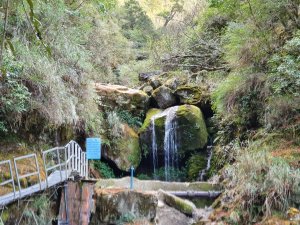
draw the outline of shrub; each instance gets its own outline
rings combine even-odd
[[[247,221],[251,221],[258,215],[268,216],[272,215],[274,211],[281,212],[285,212],[293,203],[293,195],[299,194],[300,174],[300,170],[291,168],[287,162],[280,158],[275,158],[271,156],[271,154],[265,151],[251,151],[251,147],[240,151],[237,154],[236,161],[233,165],[226,167],[223,173],[224,174],[226,191],[223,196],[227,197],[227,203],[244,212],[242,217]]]
[[[107,122],[109,130],[109,135],[113,138],[120,138],[124,132],[124,127],[120,118],[116,112],[108,112],[107,115]]]
[[[103,178],[115,178],[115,175],[113,171],[109,166],[109,165],[105,163],[98,160],[94,160],[96,161],[93,161],[93,166],[99,171]]]
[[[141,117],[133,116],[130,112],[122,110],[117,112],[118,117],[125,123],[126,123],[130,126],[132,127],[136,127],[138,128],[142,126],[143,120],[142,122]]]

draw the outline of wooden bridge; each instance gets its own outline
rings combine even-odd
[[[8,175],[4,176],[0,169],[0,178],[2,177],[0,185],[0,189],[4,190],[4,186],[9,186],[12,191],[3,195],[0,195],[0,208],[19,199],[26,197],[61,183],[75,176],[79,176],[86,179],[88,178],[88,162],[85,151],[84,153],[81,148],[75,141],[71,141],[65,147],[56,147],[42,152],[43,165],[39,165],[37,154],[31,154],[15,158],[11,160],[0,161],[1,168],[6,167],[9,169],[9,177],[7,178]],[[30,165],[36,171],[31,171],[24,174],[19,169],[20,162],[24,160],[29,160],[34,161],[34,165]],[[28,185],[25,189],[21,184],[23,180],[34,176],[38,178],[36,184]],[[45,177],[42,181],[42,174],[45,174]],[[13,161],[14,169],[12,163]],[[4,181],[2,180],[6,177]]]

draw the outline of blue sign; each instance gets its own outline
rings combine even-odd
[[[86,141],[87,158],[88,159],[101,159],[101,139],[99,138],[87,138]]]

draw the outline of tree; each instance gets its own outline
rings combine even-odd
[[[174,18],[176,14],[183,12],[183,4],[182,0],[172,0],[173,4],[170,10],[167,10],[162,12],[157,15],[161,17],[165,20],[165,21],[163,26],[166,27],[169,23]]]

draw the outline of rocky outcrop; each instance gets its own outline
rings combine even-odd
[[[127,87],[118,85],[102,84],[97,83],[95,86],[95,90],[99,97],[99,104],[100,108],[107,110],[125,110],[132,113],[134,115],[140,115],[144,113],[148,109],[149,105],[149,96],[144,92],[140,90],[131,89]]]
[[[154,91],[152,94],[153,97],[157,103],[158,107],[164,109],[173,106],[176,104],[176,98],[171,89],[165,86],[162,86],[158,88],[154,90]]]
[[[104,148],[103,153],[104,158],[108,159],[113,161],[119,169],[127,172],[132,164],[135,168],[139,165],[141,158],[141,152],[139,144],[139,138],[137,133],[130,127],[126,124],[121,125],[123,128],[119,138],[116,138],[113,142],[114,144],[115,145],[109,148]]]
[[[137,218],[145,219],[150,222],[153,222],[156,215],[156,209],[158,201],[156,194],[151,193],[135,191],[131,191],[127,189],[108,189],[104,190],[102,189],[96,188],[94,197],[95,201],[95,211],[92,217],[90,225],[107,224],[124,224],[121,222],[125,222],[126,217],[130,217],[133,219],[139,219]]]
[[[189,151],[193,151],[198,149],[202,149],[206,145],[207,141],[208,135],[204,119],[201,111],[198,107],[190,105],[183,105],[178,107],[174,120],[176,122],[177,144],[179,155],[186,155]],[[154,116],[155,118],[154,122],[158,149],[161,155],[164,153],[162,151],[164,147],[165,124],[166,114],[162,110],[158,109],[152,109],[148,111],[145,121],[143,125],[140,130],[139,134],[140,138],[140,142],[144,144],[140,147],[143,147],[142,151],[146,152],[150,152],[152,148],[152,128],[151,120]]]

